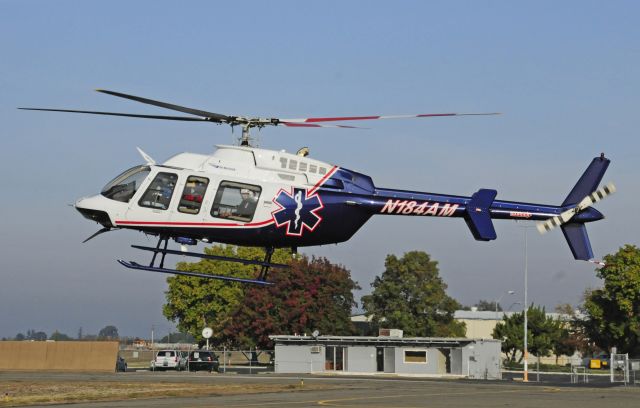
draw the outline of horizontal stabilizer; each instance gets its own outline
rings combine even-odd
[[[466,208],[465,221],[476,240],[487,241],[496,239],[497,237],[490,215],[490,208],[497,194],[497,190],[485,189],[480,189],[478,192],[474,193]]]
[[[583,223],[569,223],[561,226],[561,228],[574,257],[577,260],[583,260],[587,261],[593,258],[593,254],[586,227]]]

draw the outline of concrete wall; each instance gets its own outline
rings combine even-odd
[[[501,344],[498,340],[490,341],[481,341],[465,346],[462,350],[462,366],[463,372],[462,374],[474,379],[501,379],[500,361],[501,349]]]
[[[349,372],[362,373],[369,373],[376,372],[377,368],[376,359],[376,347],[358,346],[349,346],[347,353],[347,368]]]
[[[274,371],[277,373],[299,373],[324,372],[325,356],[325,349],[322,345],[320,348],[320,353],[311,353],[311,345],[294,345],[282,346],[276,345],[275,350],[275,363]]]
[[[17,341],[5,341],[0,343],[0,370],[49,371],[102,371],[111,372],[115,371],[115,366],[118,353],[118,342],[83,342],[79,341],[43,342]]]
[[[465,338],[492,338],[492,334],[495,327],[502,320],[490,320],[468,319],[456,319],[459,321],[465,323],[466,327],[466,331]]]

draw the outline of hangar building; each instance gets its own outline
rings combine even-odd
[[[384,374],[434,376],[453,376],[477,379],[501,379],[500,363],[501,341],[491,339],[447,338],[403,338],[401,330],[391,330],[391,336],[366,337],[360,336],[269,336],[275,344],[275,373],[309,373]]]

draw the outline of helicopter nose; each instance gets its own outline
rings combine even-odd
[[[104,209],[106,207],[106,198],[100,195],[95,195],[97,196],[85,197],[77,200],[74,206],[78,212],[80,212],[85,218],[99,223],[105,227],[111,228],[114,226],[108,214]]]

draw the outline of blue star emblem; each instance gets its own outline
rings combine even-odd
[[[320,198],[315,192],[309,195],[307,189],[294,188],[291,193],[281,189],[273,200],[280,208],[272,212],[272,216],[278,228],[286,226],[286,234],[290,236],[301,236],[305,228],[309,231],[313,231],[323,219],[318,213],[324,206]]]

